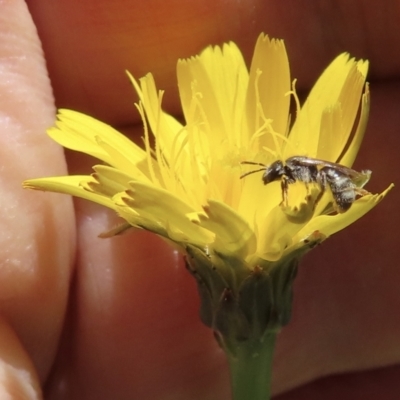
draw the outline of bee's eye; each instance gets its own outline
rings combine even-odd
[[[266,168],[266,170],[263,175],[263,181],[265,185],[271,182],[281,179],[285,172],[282,161],[277,160],[279,161],[276,161]]]

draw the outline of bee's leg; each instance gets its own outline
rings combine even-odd
[[[356,196],[364,196],[370,194],[366,189],[358,188],[351,186],[346,187],[342,189],[337,188],[335,185],[331,185],[333,195],[335,199],[334,208],[336,212],[340,213],[344,213],[349,209],[356,199]]]
[[[341,188],[334,184],[331,184],[332,193],[335,200],[334,204],[334,210],[338,213],[343,213],[347,211],[351,206],[355,200],[356,196],[356,189],[350,184],[346,187]]]
[[[344,213],[349,209],[356,199],[356,196],[360,196],[362,197],[371,193],[366,190],[361,188],[354,187],[351,182],[347,182],[349,186],[339,189],[336,185],[331,185],[334,190],[332,190],[336,201],[335,207],[335,211],[339,213]]]
[[[314,209],[315,209],[322,197],[326,190],[327,185],[328,185],[326,174],[324,170],[322,169],[323,170],[319,171],[316,177],[316,180],[320,187],[320,192],[316,198],[316,199],[314,203]]]
[[[306,194],[308,197],[309,193],[309,186],[308,182],[305,181],[304,183],[306,190]]]
[[[355,188],[353,189],[356,194],[362,197],[363,196],[370,194],[371,193],[366,190],[362,188]]]
[[[335,168],[327,167],[320,170],[324,171],[326,175],[326,180],[332,192],[334,203],[333,205],[336,212],[343,213],[347,211],[352,205],[356,199],[356,196],[364,196],[369,193],[361,188],[356,186],[349,175],[346,172],[340,171]]]
[[[284,204],[287,208],[288,204],[288,195],[289,179],[284,175],[283,174],[281,181],[282,196],[282,200],[281,204]]]

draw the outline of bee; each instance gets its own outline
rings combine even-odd
[[[369,180],[371,176],[371,170],[363,170],[359,172],[340,164],[313,158],[304,156],[294,156],[287,159],[285,162],[278,160],[269,165],[265,165],[261,163],[246,161],[240,162],[243,164],[258,165],[263,167],[241,175],[241,179],[249,175],[257,172],[264,171],[262,178],[264,185],[279,180],[281,181],[282,195],[282,202],[288,204],[288,191],[289,185],[297,181],[305,183],[308,190],[308,184],[314,183],[319,186],[320,192],[315,202],[315,207],[328,187],[329,187],[332,193],[334,201],[334,208],[339,213],[343,213],[350,209],[351,206],[358,196],[363,196],[370,193],[363,188]]]

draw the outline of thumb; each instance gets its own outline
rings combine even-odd
[[[22,346],[17,336],[10,326],[4,320],[0,320],[0,398],[4,400],[9,399],[15,400],[42,399],[40,387],[37,375],[33,366],[33,364],[24,348]]]

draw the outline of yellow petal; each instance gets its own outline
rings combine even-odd
[[[353,131],[360,105],[368,67],[368,63],[363,61],[356,62],[352,59],[347,62],[351,67],[338,98],[336,105],[329,107],[323,111],[323,116],[321,120],[321,124],[320,135],[318,144],[317,157],[326,160],[337,161],[342,153],[348,142],[350,135]],[[329,115],[329,123],[326,123],[324,116]]]
[[[103,140],[101,137],[96,137],[96,141],[100,149],[101,147],[107,154],[111,162],[107,162],[115,168],[120,170],[121,172],[131,176],[133,179],[137,179],[149,182],[151,182],[150,176],[151,176],[148,170],[148,165],[144,159],[139,160],[135,161],[133,154],[128,151],[122,152],[112,144]],[[157,169],[156,167],[153,168]]]
[[[132,226],[137,228],[144,229],[157,234],[166,238],[168,238],[168,234],[164,226],[158,221],[153,220],[149,220],[138,215],[134,209],[116,197],[114,199],[116,203],[116,211],[120,217],[126,221]],[[108,232],[106,232],[104,237],[109,237]],[[111,232],[110,235],[112,236],[114,232]]]
[[[67,194],[85,199],[94,202],[112,209],[115,209],[114,204],[109,197],[104,196],[100,194],[85,190],[83,186],[88,182],[92,180],[92,177],[83,175],[81,176],[74,175],[76,176],[49,177],[47,178],[33,179],[23,182],[23,187],[25,188],[55,192]]]
[[[158,224],[162,226],[171,234],[170,238],[176,241],[176,235],[184,236],[189,241],[193,240],[193,243],[199,243],[206,244],[211,243],[214,239],[214,234],[195,224],[189,219],[188,215],[195,213],[195,210],[178,198],[166,190],[162,189],[140,182],[129,182],[130,189],[121,194],[117,194],[114,200],[117,206],[127,205],[133,209],[136,215],[141,217],[143,220]]]
[[[271,120],[273,130],[281,135],[286,135],[289,115],[290,97],[288,94],[291,88],[289,64],[284,42],[281,40],[270,39],[267,35],[261,34],[257,41],[251,65],[246,104],[248,131],[251,135],[259,131],[265,123],[265,119]],[[271,149],[275,149],[274,141],[271,133],[265,131],[264,127],[264,134],[259,137],[259,148],[265,146]]]
[[[189,122],[199,121],[201,128],[212,142],[211,147],[217,150],[223,140],[233,145],[241,141],[243,125],[243,115],[248,77],[248,72],[241,53],[233,42],[224,45],[222,49],[218,47],[208,47],[198,56],[185,60],[178,60],[177,71],[178,83],[185,120]]]
[[[256,246],[256,238],[254,232],[246,221],[234,210],[223,203],[217,201],[209,200],[207,206],[203,206],[207,217],[201,214],[199,216],[201,226],[215,233],[215,241],[213,246],[216,251],[224,254],[233,253],[238,257],[244,258],[249,254],[254,253]]]
[[[148,74],[137,82],[131,74],[128,71],[127,73],[132,83],[137,91],[143,107],[145,111],[148,122],[153,133],[156,137],[157,143],[156,153],[160,148],[162,150],[164,158],[169,161],[173,150],[177,134],[182,130],[183,126],[172,116],[164,112],[161,107],[163,91],[157,91],[153,75],[152,74]]]
[[[181,189],[182,182],[193,181],[200,182],[205,173],[204,168],[204,163],[201,161],[205,154],[209,155],[208,148],[204,151],[204,145],[200,142],[209,140],[203,135],[189,135],[188,129],[184,127],[177,121],[173,117],[162,111],[161,106],[162,96],[162,92],[157,92],[153,76],[149,74],[140,79],[139,83],[128,73],[133,84],[138,91],[141,102],[138,106],[139,111],[145,124],[145,143],[149,157],[152,152],[146,123],[146,117],[156,139],[155,154],[158,166],[158,171],[154,172],[152,182],[177,194]],[[179,181],[175,178],[179,176]]]
[[[146,157],[146,153],[125,136],[110,126],[84,114],[70,110],[60,109],[57,118],[56,127],[50,128],[48,131],[49,136],[64,147],[91,155],[109,164],[127,171],[130,172],[129,163],[133,166],[140,161],[144,161]],[[99,142],[106,143],[114,150],[111,155],[101,146],[99,146]],[[121,157],[114,157],[117,152]],[[130,160],[127,164],[126,160]]]
[[[103,165],[97,165],[93,167],[95,172],[91,176],[93,179],[85,181],[80,183],[83,188],[89,191],[104,195],[111,198],[118,192],[124,192],[128,186],[130,181],[132,181],[132,177],[119,170],[112,167],[107,166]]]
[[[267,185],[262,184],[261,175],[257,174],[247,176],[243,180],[243,187],[238,208],[239,213],[254,227],[260,220],[264,220],[273,208],[279,205],[282,200],[282,190],[279,182],[273,182]]]
[[[356,117],[367,68],[367,63],[362,61],[356,62],[344,53],[337,57],[326,69],[313,87],[294,124],[289,136],[291,145],[285,149],[285,159],[292,155],[301,154],[313,157],[336,161],[343,150],[351,131]],[[333,112],[333,115],[327,119],[337,119],[335,122],[322,127],[323,114]],[[332,135],[336,139],[332,149],[325,145],[325,139]],[[292,148],[300,144],[300,148]],[[354,94],[349,94],[354,90]]]
[[[296,241],[301,241],[310,236],[313,232],[318,231],[327,237],[345,228],[353,223],[364,215],[377,205],[387,194],[394,186],[392,183],[385,191],[380,194],[371,195],[373,194],[364,196],[355,201],[350,209],[344,213],[333,215],[322,215],[314,218],[298,233],[294,239]]]
[[[365,90],[365,92],[362,97],[361,103],[361,107],[359,121],[353,139],[350,144],[344,155],[340,158],[340,163],[346,166],[351,167],[355,160],[364,137],[367,126],[370,108],[370,100],[369,87],[367,83]]]
[[[314,203],[319,191],[313,190],[309,194],[302,185],[291,185],[291,189],[289,199],[289,205],[281,204],[276,206],[263,218],[259,216],[257,218],[258,246],[257,253],[261,258],[272,261],[280,259],[285,251],[297,242],[293,238],[312,220]]]

